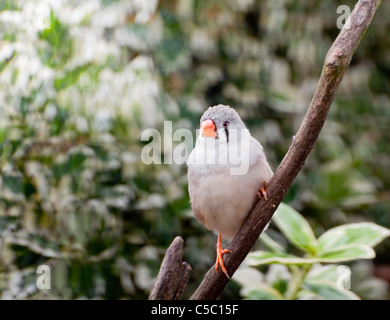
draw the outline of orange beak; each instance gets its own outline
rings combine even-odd
[[[204,137],[217,137],[216,128],[214,123],[211,119],[207,119],[201,123],[200,132]]]

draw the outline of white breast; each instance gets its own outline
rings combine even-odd
[[[189,181],[189,193],[194,213],[197,219],[207,228],[213,230],[228,239],[232,239],[239,229],[253,205],[256,199],[258,190],[264,183],[269,181],[273,174],[272,170],[267,162],[261,146],[256,140],[252,138],[255,142],[251,147],[257,147],[257,152],[251,155],[250,167],[247,173],[243,175],[232,175],[230,169],[225,166],[219,167],[204,165],[200,167],[196,165],[189,165],[188,177]],[[252,159],[255,154],[256,158]]]

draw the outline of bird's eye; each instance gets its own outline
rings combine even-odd
[[[225,121],[223,124],[223,128],[224,126],[225,128],[229,126],[228,125],[231,123],[229,121]]]

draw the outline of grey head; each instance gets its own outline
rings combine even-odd
[[[241,138],[241,133],[248,130],[238,114],[234,109],[230,107],[225,105],[220,104],[215,106],[208,108],[202,116],[200,121],[201,125],[205,120],[211,119],[215,126],[215,130],[217,134],[217,144],[222,143],[238,143]]]
[[[200,120],[200,123],[210,118],[214,123],[216,127],[216,130],[223,128],[246,129],[245,125],[238,114],[234,109],[230,107],[225,105],[220,104],[209,108],[205,111]]]
[[[191,154],[189,161],[189,167],[192,165],[197,167],[198,172],[208,173],[212,171],[222,171],[226,169],[246,168],[256,162],[262,152],[262,147],[258,141],[252,137],[239,115],[233,108],[220,104],[209,108],[205,111],[200,120],[201,126],[201,130],[196,142],[196,146]]]

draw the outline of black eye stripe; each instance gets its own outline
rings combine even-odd
[[[226,127],[224,122],[224,128],[226,135],[227,142],[229,142],[229,131],[227,127],[229,125],[226,125]]]

